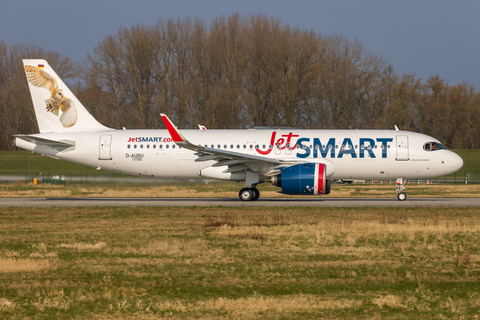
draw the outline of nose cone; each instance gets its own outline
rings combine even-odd
[[[463,165],[463,160],[460,156],[455,153],[450,151],[451,154],[450,155],[447,165],[453,169],[452,173],[457,171],[461,169]]]

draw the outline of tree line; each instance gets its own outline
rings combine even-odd
[[[107,126],[115,128],[163,128],[159,112],[168,114],[179,128],[196,128],[199,123],[210,129],[263,127],[289,127],[311,129],[393,129],[395,124],[400,129],[424,133],[440,139],[448,148],[480,148],[480,93],[471,85],[464,83],[453,86],[437,75],[423,81],[412,74],[398,75],[391,64],[378,55],[366,50],[360,41],[347,39],[338,34],[324,35],[283,24],[280,20],[262,15],[233,15],[214,18],[209,24],[201,19],[159,20],[154,26],[136,25],[129,28],[123,27],[114,35],[107,36],[86,56],[86,61],[80,65],[63,55],[34,46],[0,44],[0,122],[2,126],[0,137],[0,149],[7,150],[12,149],[12,135],[18,133],[36,133],[37,126],[21,60],[25,58],[44,58],[69,85],[74,93],[94,117]]]

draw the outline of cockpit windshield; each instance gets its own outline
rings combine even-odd
[[[447,150],[446,149],[441,143],[435,142],[428,142],[424,144],[424,150],[429,151],[443,150]]]

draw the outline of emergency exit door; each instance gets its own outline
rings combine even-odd
[[[110,160],[112,159],[111,154],[111,143],[112,135],[102,135],[100,136],[99,149],[99,160]]]

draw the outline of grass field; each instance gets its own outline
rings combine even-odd
[[[129,177],[126,175],[100,170],[99,172],[94,168],[89,167],[51,158],[37,154],[32,154],[27,151],[0,151],[0,175],[24,175],[29,172],[29,155],[30,157],[30,165],[32,173],[35,177],[37,172],[41,172],[44,176],[48,173],[55,174],[59,173],[68,176],[71,172],[75,177],[85,173],[91,177],[100,176]],[[464,165],[458,174],[462,175],[466,172],[480,172],[480,149],[466,149],[464,150],[452,150],[462,157],[464,161]]]
[[[97,176],[107,176],[124,177],[127,175],[101,170],[97,170],[94,168],[81,165],[61,160],[59,160],[26,151],[0,151],[0,175],[18,175],[23,176],[29,172],[29,156],[30,158],[30,169],[33,176],[36,176],[37,172],[41,173],[46,177],[48,172],[52,175],[60,173],[68,176],[71,173],[76,176],[82,175]]]
[[[476,319],[480,314],[480,222],[478,208],[233,208],[220,207],[203,208],[0,208],[0,319],[156,319],[161,318],[184,319],[314,319]]]

